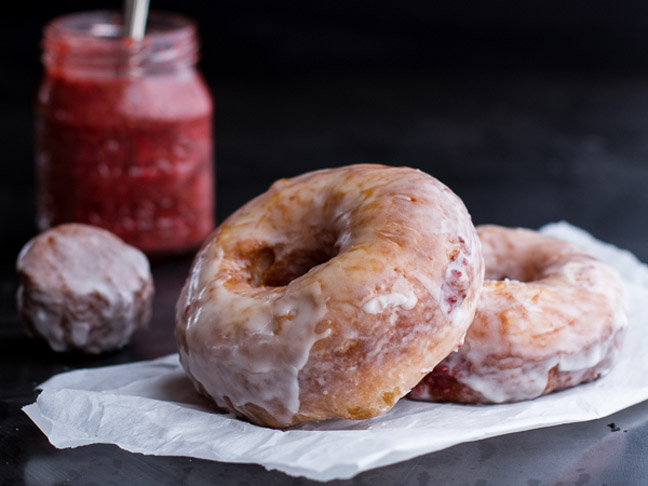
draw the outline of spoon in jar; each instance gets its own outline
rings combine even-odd
[[[131,38],[135,41],[140,41],[143,39],[145,32],[149,6],[149,0],[125,0],[124,9],[124,31],[125,37]]]

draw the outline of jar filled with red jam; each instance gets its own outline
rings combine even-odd
[[[37,219],[40,230],[65,222],[82,222],[106,228],[151,255],[177,253],[197,248],[213,227],[214,201],[212,122],[213,106],[211,96],[196,66],[199,48],[195,24],[181,16],[151,12],[145,36],[140,42],[123,37],[120,14],[110,12],[88,12],[59,17],[46,26],[43,40],[45,75],[37,93],[36,134]]]

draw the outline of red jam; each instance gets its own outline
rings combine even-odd
[[[45,29],[43,58],[46,71],[37,95],[36,165],[38,192],[38,223],[41,230],[64,222],[83,222],[103,227],[150,254],[164,254],[184,251],[197,247],[213,227],[214,202],[213,185],[212,100],[207,88],[195,66],[199,52],[194,23],[175,15],[151,14],[146,35],[141,44],[122,37],[119,16],[109,12],[90,12],[62,17],[51,22]]]

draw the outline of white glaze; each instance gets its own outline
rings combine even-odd
[[[207,383],[206,390],[219,406],[228,408],[225,396],[236,410],[249,403],[273,410],[279,419],[288,421],[299,409],[299,392],[298,373],[307,361],[310,349],[315,341],[325,336],[328,332],[318,333],[314,327],[324,315],[326,308],[317,282],[295,293],[271,293],[260,296],[261,292],[240,293],[229,290],[216,279],[201,299],[193,303],[192,307],[196,315],[189,318],[193,323],[192,333],[195,339],[210,340],[211,326],[217,321],[223,326],[221,330],[224,335],[233,338],[211,343],[208,356],[202,356],[206,361],[201,369],[206,370],[221,367],[227,369],[228,373],[216,373],[208,377],[195,373],[194,379]],[[245,385],[241,386],[241,380],[245,380]],[[246,339],[233,339],[242,336]]]
[[[418,300],[411,285],[403,278],[399,278],[394,284],[390,293],[385,293],[374,296],[370,295],[362,307],[364,311],[370,314],[377,314],[382,313],[391,308],[396,311],[400,308],[407,310],[413,309]]]

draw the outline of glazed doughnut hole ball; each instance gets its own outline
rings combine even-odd
[[[54,351],[78,350],[93,354],[119,349],[127,344],[135,330],[149,324],[154,289],[148,260],[141,251],[127,244],[110,232],[93,226],[78,224],[64,224],[45,231],[28,242],[18,256],[17,269],[20,280],[17,298],[19,312],[28,334],[45,339]]]

